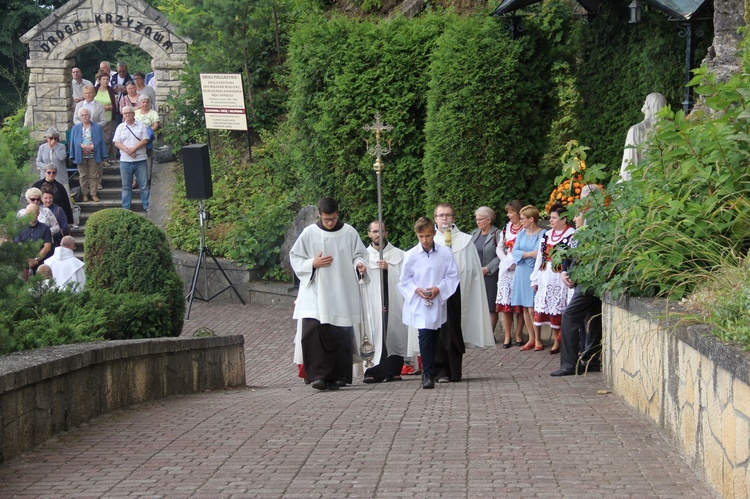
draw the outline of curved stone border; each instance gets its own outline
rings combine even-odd
[[[244,336],[193,338],[167,338],[75,344],[22,352],[0,357],[0,463],[42,443],[55,434],[77,426],[95,417],[120,408],[173,395],[194,393],[246,385],[245,369]]]
[[[674,305],[662,300],[628,298],[617,301],[605,300],[603,312],[605,376],[612,389],[640,412],[654,420],[665,436],[697,471],[724,497],[750,497],[750,354],[732,345],[724,344],[710,336],[708,326],[684,326],[663,318],[669,313],[679,312]]]

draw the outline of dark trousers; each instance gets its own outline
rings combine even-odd
[[[435,376],[435,353],[438,341],[439,330],[431,329],[418,329],[419,333],[418,337],[420,350],[420,355],[422,359],[422,365],[423,375],[428,376]]]
[[[343,380],[352,383],[352,360],[353,328],[336,326],[329,324],[322,324],[317,319],[302,319],[302,330],[301,343],[303,354],[303,360],[307,381],[314,381],[322,378],[327,381]]]
[[[561,369],[575,369],[580,357],[586,363],[601,351],[602,329],[602,301],[590,291],[583,293],[576,285],[573,296],[562,315]],[[584,352],[580,354],[581,341],[579,331],[585,331]],[[598,363],[598,359],[592,362]]]

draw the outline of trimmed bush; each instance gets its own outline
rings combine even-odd
[[[158,315],[163,313],[169,320],[168,329],[158,336],[177,336],[181,333],[185,308],[183,284],[174,267],[170,250],[165,234],[149,220],[128,210],[114,208],[100,211],[91,216],[86,226],[86,249],[85,254],[87,281],[87,290],[107,290],[115,294],[137,293],[141,295],[161,295],[150,302],[152,310],[129,317],[132,322],[142,322],[141,327],[150,332],[141,331],[141,335],[155,336],[150,320],[159,322]],[[133,300],[131,305],[137,303],[137,299],[123,297],[123,300]],[[155,308],[160,313],[152,314]],[[150,306],[143,304],[144,310]],[[137,332],[130,330],[129,335]]]

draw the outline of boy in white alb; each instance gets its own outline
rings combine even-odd
[[[422,385],[424,389],[434,388],[435,350],[439,337],[439,328],[447,321],[447,300],[456,290],[459,280],[457,267],[450,248],[435,244],[434,239],[436,231],[434,222],[430,218],[422,217],[415,223],[414,229],[420,242],[406,253],[399,285],[399,289],[405,300],[402,317],[404,324],[419,329],[419,343],[423,369]]]

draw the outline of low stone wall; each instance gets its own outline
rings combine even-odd
[[[102,414],[132,405],[173,395],[244,386],[246,382],[245,373],[244,340],[242,336],[197,338],[168,338],[91,343],[68,345],[18,353],[0,357],[0,463],[42,443],[56,433],[70,429]]]
[[[618,301],[605,301],[603,312],[604,330],[604,369],[607,380],[614,392],[658,424],[663,433],[686,459],[722,497],[746,498],[750,495],[750,355],[733,346],[723,344],[707,335],[707,326],[682,326],[664,319],[671,306],[666,301],[628,298]]]

